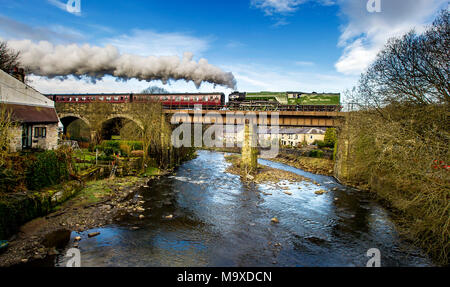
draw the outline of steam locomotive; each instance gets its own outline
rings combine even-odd
[[[285,111],[338,111],[341,109],[340,102],[340,93],[323,93],[283,92],[261,92],[247,93],[233,92],[229,97],[228,108],[231,110],[250,110]]]
[[[262,92],[250,93],[234,92],[229,95],[229,100],[226,105],[224,93],[186,93],[164,94],[134,94],[130,93],[118,94],[51,94],[46,96],[55,102],[70,103],[106,102],[111,103],[130,103],[135,102],[139,103],[155,101],[160,101],[165,109],[194,109],[196,105],[201,105],[203,109],[214,110],[225,109],[229,110],[280,111],[340,111],[340,93],[313,93],[291,92]]]

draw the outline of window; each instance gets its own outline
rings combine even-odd
[[[35,131],[34,136],[36,138],[45,138],[46,136],[46,127],[35,127]]]

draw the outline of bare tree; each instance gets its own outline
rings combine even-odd
[[[150,101],[152,102],[140,103],[130,103],[133,116],[140,128],[138,131],[143,142],[144,156],[144,164],[148,163],[151,153],[160,158],[159,163],[161,164],[164,160],[167,149],[170,148],[170,138],[171,128],[165,117],[161,103],[157,101]]]
[[[166,89],[155,86],[151,86],[145,89],[140,93],[144,94],[167,94],[169,93]]]
[[[392,104],[426,105],[440,103],[450,103],[449,65],[450,61],[450,37],[449,14],[448,10],[443,10],[432,26],[427,29],[424,34],[416,34],[413,30],[401,38],[394,38],[389,40],[385,47],[379,54],[376,60],[363,75],[360,82],[360,92],[366,103],[377,108]]]
[[[14,69],[14,67],[16,67],[20,65],[19,59],[20,57],[20,52],[10,49],[5,41],[0,41],[0,69],[8,73]]]

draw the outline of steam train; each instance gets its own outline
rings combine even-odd
[[[165,109],[193,109],[197,105],[202,105],[202,109],[214,110],[225,109],[229,110],[280,111],[338,111],[341,109],[340,102],[340,94],[336,93],[313,93],[291,92],[264,92],[248,93],[234,92],[229,95],[228,103],[225,102],[225,93],[187,93],[165,94],[87,94],[57,94],[45,95],[50,99],[56,102],[69,103],[80,103],[99,102],[118,103],[145,102],[160,101]]]

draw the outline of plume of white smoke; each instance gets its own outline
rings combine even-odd
[[[127,54],[121,54],[112,44],[104,47],[92,46],[87,44],[80,46],[75,44],[67,45],[55,45],[46,41],[35,43],[29,40],[10,40],[7,45],[21,53],[20,60],[22,65],[27,68],[30,73],[41,76],[51,77],[62,77],[73,75],[78,77],[85,76],[89,77],[93,80],[100,79],[106,75],[111,75],[124,80],[134,78],[147,81],[160,80],[166,83],[170,80],[178,80],[193,81],[198,88],[204,82],[225,86],[231,89],[236,89],[236,81],[232,73],[225,72],[219,68],[210,64],[203,58],[197,62],[193,60],[193,54],[186,52],[181,59],[177,56],[163,56],[157,57],[153,56],[145,57]]]

